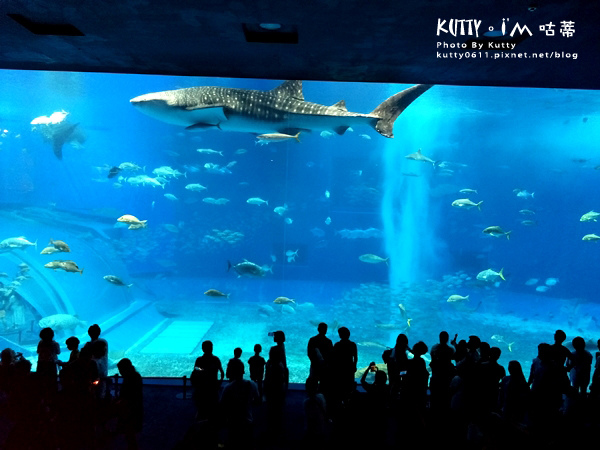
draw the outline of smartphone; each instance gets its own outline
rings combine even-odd
[[[268,335],[269,337],[273,337],[274,336],[274,332],[268,332]]]

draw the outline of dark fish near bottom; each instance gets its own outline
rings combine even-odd
[[[114,166],[109,170],[108,177],[109,179],[114,177],[119,174],[119,172],[122,170],[118,167]]]

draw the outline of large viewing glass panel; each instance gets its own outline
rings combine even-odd
[[[23,237],[35,245],[21,249],[5,244],[1,250],[0,338],[34,358],[41,319],[60,314],[52,323],[66,360],[65,338],[76,334],[85,342],[87,325],[99,323],[108,342],[112,361],[127,355],[143,376],[181,376],[190,372],[203,340],[211,339],[224,365],[239,345],[247,362],[255,343],[262,344],[265,359],[272,341],[267,332],[284,329],[291,381],[303,381],[309,372],[305,346],[320,320],[330,324],[329,336],[336,342],[335,326],[348,326],[359,349],[359,367],[381,360],[381,353],[404,331],[412,344],[421,339],[432,345],[442,329],[465,338],[474,333],[502,349],[502,362],[517,358],[527,366],[536,353],[537,343],[551,340],[554,329],[596,340],[598,335],[596,289],[599,227],[591,211],[600,210],[597,182],[600,94],[586,91],[435,86],[423,93],[398,117],[390,140],[373,129],[374,120],[353,120],[351,129],[321,129],[322,121],[312,118],[296,138],[261,143],[253,132],[226,131],[227,126],[197,126],[190,130],[142,114],[128,100],[143,94],[197,86],[213,86],[268,91],[280,86],[281,81],[67,73],[2,71],[0,75],[0,206],[0,240]],[[330,106],[345,99],[348,111],[369,115],[385,99],[411,86],[379,84],[303,82],[304,100]],[[68,243],[71,253],[39,254],[52,239]],[[239,277],[234,267],[246,260],[256,264],[258,276]],[[146,228],[132,229],[115,219],[127,214],[148,222]],[[75,262],[54,270],[43,265],[64,260]],[[282,130],[292,132],[297,124],[291,116]],[[126,286],[107,282],[106,275],[116,275]],[[209,288],[225,293],[228,297],[205,296]],[[276,297],[294,298],[294,303],[274,304]],[[56,139],[65,140],[59,160]],[[424,160],[408,159],[420,149]]]

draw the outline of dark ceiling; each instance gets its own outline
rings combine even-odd
[[[600,7],[597,1],[493,0],[470,2],[456,0],[420,1],[382,0],[330,0],[326,1],[268,0],[149,1],[141,0],[106,1],[102,0],[31,0],[0,2],[0,68],[22,69],[259,78],[536,87],[600,89]],[[447,30],[450,19],[474,19],[482,21],[479,30],[480,43],[487,47],[489,39],[481,35],[491,26],[499,30],[504,17],[507,36],[494,38],[496,43],[518,43],[512,53],[523,56],[519,59],[494,56],[510,56],[510,51],[492,51],[476,53],[477,58],[438,58],[437,52],[456,55],[465,50],[437,49],[438,42],[452,44],[469,42],[474,36],[436,35],[438,19],[447,21],[442,27]],[[508,35],[517,22],[528,27],[533,36],[522,39],[517,31],[512,39]],[[574,36],[565,38],[559,31],[562,21],[574,21]],[[258,27],[262,23],[282,24],[279,32],[267,32]],[[547,36],[539,26],[554,23],[555,36]],[[577,55],[577,59],[557,57],[562,52]],[[543,59],[530,58],[533,53],[546,55]]]

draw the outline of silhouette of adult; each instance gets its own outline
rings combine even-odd
[[[96,362],[98,371],[99,381],[96,391],[96,394],[99,399],[104,399],[109,393],[110,380],[108,376],[108,342],[104,339],[100,337],[101,333],[100,325],[94,324],[88,328],[88,333],[90,340],[83,346],[89,348],[91,352],[93,360]]]
[[[571,385],[580,396],[585,397],[590,380],[593,358],[590,352],[586,350],[586,344],[584,339],[580,336],[573,338],[572,343],[574,350],[571,354],[569,364],[567,365],[570,375]]]
[[[285,342],[286,338],[284,332],[280,330],[273,332],[273,339],[276,345],[270,348],[275,348],[278,353],[279,351],[279,356],[278,360],[280,361],[282,365],[284,370],[285,380],[285,389],[287,389],[289,382],[289,370],[287,364],[287,359],[285,347]]]
[[[479,364],[479,368],[480,404],[482,411],[486,413],[498,411],[498,403],[500,384],[501,380],[506,376],[506,372],[503,366],[498,363],[501,353],[501,349],[497,347],[491,347],[488,353],[488,360]]]
[[[143,384],[141,375],[136,370],[131,361],[127,358],[123,358],[117,364],[118,369],[123,379],[117,403],[118,416],[117,431],[124,434],[126,439],[128,449],[133,450],[138,448],[137,439],[136,435],[142,431],[143,421]]]
[[[501,382],[499,401],[499,407],[503,418],[511,424],[524,424],[526,423],[530,399],[530,393],[529,386],[524,376],[521,364],[515,360],[511,360],[508,365],[508,375],[503,378]]]
[[[264,383],[264,390],[267,413],[267,419],[268,431],[272,439],[278,439],[283,431],[283,417],[287,387],[287,372],[282,361],[282,353],[277,346],[272,346],[269,351],[269,358],[266,364]]]
[[[332,371],[337,392],[338,401],[343,401],[348,399],[355,389],[355,373],[357,369],[358,352],[356,344],[350,340],[350,330],[345,327],[339,327],[338,332],[340,340],[333,346],[332,355]]]
[[[430,366],[431,370],[430,391],[430,403],[432,410],[446,411],[450,406],[449,386],[455,373],[455,368],[452,362],[452,359],[455,353],[455,349],[448,344],[449,340],[449,335],[445,330],[439,333],[439,343],[433,345],[430,352],[431,358]]]
[[[408,337],[402,333],[397,336],[395,347],[390,351],[384,352],[384,362],[387,364],[389,381],[392,391],[392,395],[396,395],[401,389],[401,376],[400,374],[405,372],[407,368],[408,358],[408,352],[411,352],[408,342]]]
[[[42,383],[44,391],[48,393],[56,391],[57,385],[57,372],[58,356],[60,353],[60,346],[54,339],[54,331],[50,328],[47,327],[42,329],[39,334],[40,340],[37,347],[37,352],[38,356],[36,372],[39,381]]]
[[[314,380],[322,381],[325,376],[327,362],[329,361],[333,348],[333,343],[326,335],[328,328],[327,323],[322,322],[317,326],[318,334],[309,339],[307,347],[307,352],[310,362],[310,366],[309,377]]]
[[[220,359],[213,354],[213,343],[208,340],[202,342],[203,355],[196,359],[191,376],[191,383],[194,388],[193,399],[197,410],[197,414],[196,418],[201,421],[206,420],[213,421],[216,417],[219,398],[219,391],[220,385],[224,377],[224,373]]]
[[[253,448],[253,422],[252,405],[259,402],[259,394],[256,384],[252,381],[243,379],[243,375],[245,371],[243,362],[239,359],[232,358],[228,364],[229,383],[223,389],[220,402],[227,432],[226,447],[232,449]]]
[[[563,330],[557,329],[554,335],[554,343],[550,347],[550,352],[549,357],[555,362],[557,366],[563,369],[564,373],[567,373],[567,366],[571,357],[571,353],[568,348],[563,345],[563,343],[566,339],[566,335]]]

